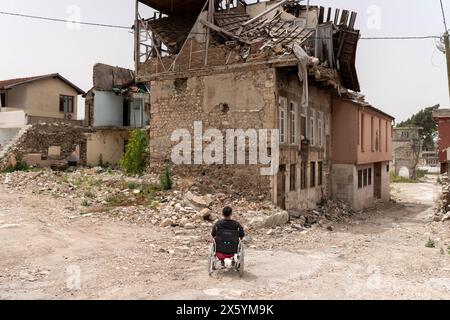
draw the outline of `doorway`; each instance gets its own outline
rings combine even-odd
[[[277,178],[277,204],[281,209],[286,210],[286,165],[280,165],[280,166]]]
[[[382,163],[375,163],[374,166],[374,198],[377,199],[381,199],[382,191]]]

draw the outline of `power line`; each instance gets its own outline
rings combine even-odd
[[[122,26],[118,25],[106,24],[87,22],[83,22],[71,20],[62,19],[45,17],[32,15],[28,15],[15,13],[7,12],[0,11],[0,14],[5,15],[20,17],[27,18],[42,20],[49,21],[57,22],[72,23],[76,24],[93,26],[110,28],[123,29],[131,30],[131,27]]]
[[[28,15],[16,13],[0,11],[0,15],[6,15],[25,18],[35,19],[39,20],[56,22],[71,23],[100,27],[110,28],[131,30],[132,27],[123,26],[119,25],[107,24],[88,22],[77,21],[64,19],[53,18],[33,15]],[[360,37],[360,40],[417,40],[436,39],[440,39],[442,36],[426,35],[424,36],[387,36],[365,37]],[[176,33],[181,33],[185,34],[190,33],[185,31],[170,31]],[[197,32],[196,34],[207,34],[205,33]],[[320,39],[325,39],[324,37]]]

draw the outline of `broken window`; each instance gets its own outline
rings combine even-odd
[[[314,110],[311,109],[310,126],[310,139],[311,145],[315,145],[315,134],[314,136],[315,127]]]
[[[363,186],[363,170],[358,170],[358,187],[360,190]]]
[[[307,139],[307,110],[306,108],[302,108],[301,119],[301,130],[302,140]]]
[[[317,123],[318,129],[317,128],[318,136],[318,146],[321,147],[323,146],[323,130],[322,113],[320,112],[318,112],[318,119]]]
[[[297,104],[293,102],[291,102],[290,105],[290,113],[291,119],[290,117],[291,123],[291,144],[296,144],[297,142]]]
[[[304,161],[302,161],[301,166],[301,189],[303,190],[307,188],[307,163]]]
[[[59,108],[60,112],[69,113],[73,113],[74,111],[74,96],[60,95],[60,104]]]
[[[316,164],[315,162],[311,162],[310,165],[310,187],[312,188],[316,186]]]
[[[323,162],[318,162],[318,186],[322,186],[323,184]]]
[[[296,171],[297,169],[296,164],[292,164],[290,167],[290,191],[296,191]]]
[[[287,139],[286,135],[287,123],[287,102],[286,98],[280,97],[279,104],[280,104],[279,109],[279,122],[280,138],[280,142],[282,143],[286,143],[286,139]]]

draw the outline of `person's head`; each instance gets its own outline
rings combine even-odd
[[[231,219],[232,214],[233,212],[231,207],[225,207],[223,210],[223,217],[226,219]]]

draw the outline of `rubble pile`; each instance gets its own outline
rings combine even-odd
[[[449,178],[446,174],[441,176],[442,192],[440,200],[438,205],[435,209],[433,220],[433,221],[437,222],[441,222],[449,221],[450,219],[450,185]]]
[[[234,210],[234,217],[243,224],[248,231],[255,233],[277,234],[281,232],[302,232],[316,224],[326,227],[332,232],[331,222],[344,219],[352,214],[351,209],[343,203],[328,201],[316,210],[298,212],[292,211],[288,212],[277,207],[269,200],[261,197],[252,200],[234,193],[209,187],[208,178],[204,176],[189,179],[174,176],[175,190],[162,192],[159,188],[159,177],[155,174],[148,174],[138,178],[125,176],[119,171],[97,167],[98,168],[80,168],[65,172],[46,169],[38,169],[34,171],[5,173],[0,174],[0,183],[15,191],[46,195],[70,200],[80,211],[71,218],[96,216],[112,218],[114,220],[142,224],[148,223],[163,228],[173,229],[177,236],[192,230],[207,235],[213,224],[220,218],[223,206],[231,206]]]

